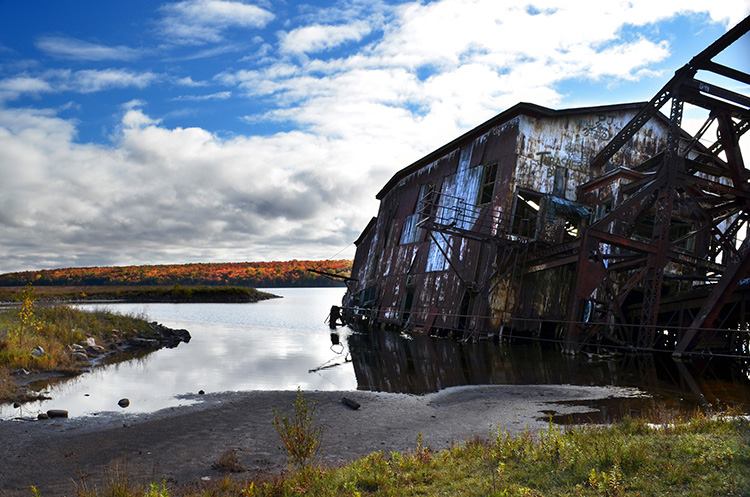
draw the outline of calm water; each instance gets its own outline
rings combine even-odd
[[[731,405],[750,412],[750,383],[747,364],[703,360],[687,364],[677,363],[666,357],[646,356],[594,361],[564,356],[557,350],[534,343],[495,344],[491,343],[465,344],[451,340],[422,337],[406,337],[396,333],[355,334],[340,328],[340,345],[334,345],[324,320],[331,305],[341,300],[343,288],[270,290],[285,297],[253,304],[110,304],[104,307],[115,311],[142,314],[167,326],[190,330],[192,342],[99,368],[70,380],[34,386],[48,393],[52,400],[26,404],[20,410],[0,404],[0,418],[29,415],[51,408],[67,409],[73,416],[120,410],[116,401],[126,396],[131,402],[126,413],[146,412],[196,402],[180,397],[203,390],[207,392],[264,390],[350,390],[354,389],[421,394],[452,386],[479,384],[562,384],[635,386],[649,395],[645,398],[582,404],[599,410],[598,418],[565,418],[563,422],[616,419],[625,414],[643,414],[652,411],[685,411],[710,404],[716,406]]]

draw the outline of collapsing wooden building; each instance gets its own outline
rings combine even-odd
[[[741,242],[750,214],[750,172],[745,169],[738,143],[750,119],[750,97],[695,79],[697,71],[709,71],[748,85],[749,75],[711,61],[713,57],[749,30],[749,17],[681,68],[650,102],[554,110],[525,102],[516,105],[396,173],[379,192],[380,209],[355,242],[357,250],[343,308],[348,323],[389,326],[424,333],[456,333],[468,336],[531,334],[564,341],[571,352],[591,344],[640,349],[666,349],[682,353],[706,348],[732,353],[747,353],[747,339],[739,330],[747,329],[745,278],[750,268],[750,242]],[[685,103],[708,110],[708,119],[693,137],[679,127]],[[718,139],[707,146],[702,143],[716,126]],[[668,101],[672,103],[669,117],[658,111]]]

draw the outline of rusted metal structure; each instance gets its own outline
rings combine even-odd
[[[669,350],[678,355],[698,350],[730,354],[748,354],[749,293],[750,237],[743,238],[750,218],[750,174],[743,161],[739,140],[750,126],[750,96],[697,78],[699,70],[747,91],[750,75],[711,60],[750,30],[750,16],[692,59],[649,102],[556,110],[521,102],[395,174],[377,195],[381,208],[355,243],[357,250],[344,304],[344,318],[351,323],[396,327],[424,333],[456,333],[469,337],[521,334],[562,341],[569,352],[596,345],[641,350]],[[706,110],[708,118],[695,136],[680,128],[685,104]],[[671,101],[668,118],[659,110]],[[716,141],[707,137],[716,128]]]

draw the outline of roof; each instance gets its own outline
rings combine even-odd
[[[375,224],[377,220],[377,217],[372,217],[371,219],[359,236],[353,243],[355,245],[359,245],[361,242],[372,228]]]
[[[485,122],[472,129],[397,172],[391,178],[377,194],[376,198],[380,200],[403,178],[445,155],[458,147],[459,144],[469,138],[480,135],[492,128],[505,122],[519,115],[525,115],[533,117],[560,117],[570,115],[583,114],[599,112],[626,111],[630,110],[638,111],[648,102],[639,102],[582,107],[557,110],[526,102],[520,102]],[[667,119],[662,113],[656,113],[660,118]]]

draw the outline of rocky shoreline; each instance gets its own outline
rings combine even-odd
[[[149,323],[149,330],[134,336],[125,336],[118,330],[112,330],[110,341],[97,343],[93,337],[88,337],[81,342],[69,345],[68,349],[75,365],[70,368],[45,371],[28,371],[24,369],[18,369],[12,372],[12,376],[19,390],[19,394],[9,401],[19,405],[29,402],[43,400],[48,397],[28,389],[30,384],[60,378],[71,378],[90,371],[99,365],[129,359],[133,352],[149,353],[164,348],[175,348],[181,343],[188,343],[192,339],[188,330],[169,328],[154,321]],[[31,354],[45,354],[44,350],[38,347]]]

